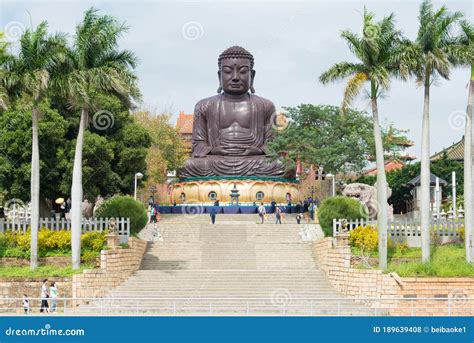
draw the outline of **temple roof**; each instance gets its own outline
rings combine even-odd
[[[448,159],[458,161],[463,161],[464,159],[464,138],[463,136],[461,140],[446,148],[439,152],[434,154],[430,159],[433,161],[441,159],[444,154],[446,153]],[[474,157],[474,149],[472,153]]]
[[[414,187],[416,186],[420,186],[421,182],[420,181],[420,176],[416,176],[416,177],[409,181],[407,184]],[[436,185],[436,180],[437,176],[435,174],[431,173],[430,174],[430,185],[432,186]],[[448,185],[448,182],[441,178],[439,178],[439,182],[440,186],[444,186]]]
[[[394,160],[386,161],[385,164],[385,171],[388,172],[401,169],[405,166],[405,163],[402,161],[396,159]],[[363,174],[366,176],[368,176],[377,175],[377,171],[376,167],[373,168],[368,170]]]

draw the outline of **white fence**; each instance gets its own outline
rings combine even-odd
[[[17,218],[12,219],[0,219],[0,233],[3,233],[7,231],[20,232],[26,232],[31,224],[31,219]],[[91,232],[102,232],[109,227],[109,220],[112,218],[88,218],[90,219],[83,218],[82,223],[82,233]],[[71,220],[63,218],[59,219],[53,218],[40,218],[39,225],[40,228],[47,228],[53,231],[65,230],[70,231],[71,229]],[[127,243],[130,235],[130,218],[125,218],[115,218],[115,232],[119,235],[121,243]]]
[[[389,237],[397,241],[406,241],[411,246],[420,246],[421,242],[421,227],[420,220],[412,219],[399,219],[389,220],[388,223],[387,232]],[[432,219],[430,223],[430,229],[432,236],[439,237],[442,243],[459,240],[460,236],[459,229],[464,226],[464,219]],[[343,232],[349,232],[358,227],[368,225],[377,226],[377,220],[369,220],[359,219],[353,220],[337,219],[333,219],[333,237],[334,237]]]
[[[296,297],[280,302],[265,297],[243,298],[171,298],[150,296],[146,297],[115,297],[107,296],[103,298],[56,298],[57,306],[56,315],[65,316],[125,316],[141,315],[154,316],[222,316],[228,315],[237,316],[366,316],[409,315],[413,316],[424,315],[428,312],[438,316],[464,316],[474,312],[474,298],[467,296],[461,299],[451,297],[419,298],[388,297],[383,299],[362,297],[351,299],[341,297],[301,298]],[[0,299],[0,314],[18,315],[24,312],[22,298],[10,298],[6,297]],[[29,315],[49,315],[40,313],[40,298],[29,298],[30,306],[27,310]]]

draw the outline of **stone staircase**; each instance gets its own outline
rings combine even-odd
[[[304,225],[297,225],[294,217],[288,216],[283,225],[275,225],[271,215],[267,224],[257,224],[258,215],[218,215],[216,225],[211,225],[208,214],[196,215],[164,215],[159,225],[159,240],[149,242],[140,269],[121,285],[110,291],[108,298],[108,308],[118,314],[163,315],[371,315],[370,309],[345,298],[333,289],[322,270],[318,269],[313,257],[310,243],[301,240],[301,231]],[[149,235],[154,229],[149,226],[146,231]]]

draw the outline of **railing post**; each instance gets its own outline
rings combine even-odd
[[[247,300],[246,305],[246,314],[248,317],[249,313],[249,309],[250,311],[249,307],[249,303]]]
[[[415,311],[414,300],[412,300],[411,303],[411,315],[414,316],[415,316]]]
[[[451,316],[451,311],[452,313],[451,308],[451,299],[452,298],[448,297],[448,315]]]
[[[313,316],[313,300],[311,300],[310,307],[310,316]]]
[[[339,317],[341,313],[341,307],[340,309],[341,304],[340,303],[340,299],[338,299],[337,304],[337,312]]]

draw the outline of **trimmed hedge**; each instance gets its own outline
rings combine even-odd
[[[146,210],[143,204],[135,200],[129,196],[115,196],[103,202],[104,203],[96,210],[96,217],[119,217],[130,218],[130,234],[138,234],[139,231],[144,228],[148,221]]]
[[[318,210],[318,216],[319,222],[324,232],[325,236],[332,236],[332,227],[333,219],[347,219],[347,220],[363,218],[365,219],[367,215],[362,209],[361,204],[357,200],[344,196],[337,196],[325,199],[321,204]]]

